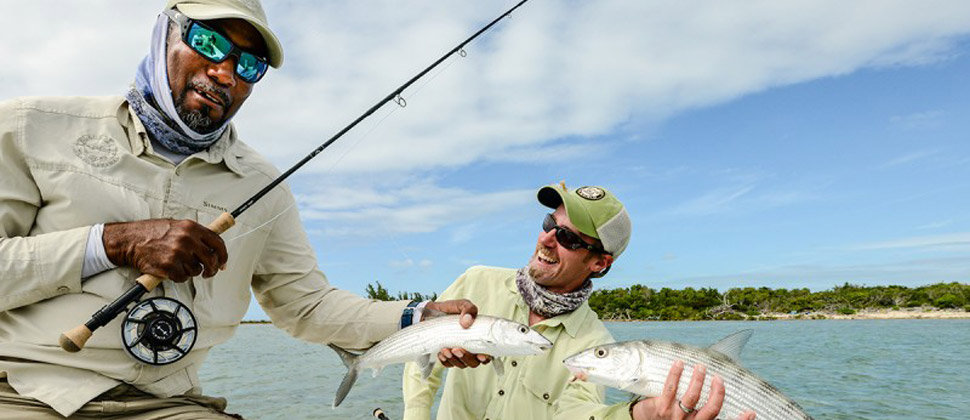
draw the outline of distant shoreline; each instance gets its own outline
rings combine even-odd
[[[844,314],[833,312],[813,312],[793,314],[787,313],[770,313],[748,317],[742,320],[753,321],[794,320],[840,320],[891,319],[970,319],[970,312],[962,310],[947,310],[916,308],[894,310],[890,309],[882,309],[862,310],[854,314]],[[616,322],[683,321],[687,320],[626,319],[602,319],[602,321]],[[270,320],[244,320],[241,324],[271,324]]]
[[[905,309],[875,309],[861,310],[853,314],[845,314],[834,312],[825,312],[819,311],[793,314],[789,313],[767,313],[759,315],[749,315],[740,321],[802,320],[856,320],[879,319],[970,319],[970,312],[963,310],[947,310],[920,308],[909,308]],[[603,321],[620,322],[672,321],[688,321],[686,320],[627,319],[603,319]]]

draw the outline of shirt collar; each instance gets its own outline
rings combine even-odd
[[[207,149],[191,155],[208,163],[213,164],[224,162],[229,169],[238,175],[244,175],[244,167],[237,161],[238,141],[234,125],[230,124],[221,137]],[[152,150],[151,142],[144,126],[141,121],[125,101],[126,112],[124,113],[127,125],[132,129],[129,135],[130,146],[133,154],[139,156]]]
[[[575,338],[579,333],[581,328],[594,313],[586,300],[577,309],[571,312],[543,320],[535,325],[545,325],[550,328],[557,327],[562,327],[570,337]],[[513,293],[516,299],[516,304],[524,309],[528,315],[529,309],[518,290],[515,280],[514,274],[506,284],[508,291]]]

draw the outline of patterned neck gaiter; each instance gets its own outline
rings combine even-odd
[[[531,310],[542,317],[549,318],[574,311],[589,298],[592,290],[592,283],[588,278],[578,290],[563,294],[553,293],[543,286],[536,283],[529,273],[528,266],[518,270],[516,274],[516,282],[519,292]]]
[[[151,52],[143,59],[136,73],[135,86],[127,92],[125,96],[132,108],[154,140],[173,152],[181,154],[192,154],[206,149],[218,140],[224,132],[229,122],[224,122],[222,126],[211,133],[201,134],[188,127],[177,114],[167,76],[166,45],[168,29],[168,18],[162,13],[157,20],[153,31]]]

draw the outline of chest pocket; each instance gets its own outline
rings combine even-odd
[[[548,411],[551,415],[552,406],[559,398],[565,386],[568,375],[568,371],[559,363],[557,367],[553,361],[554,357],[543,357],[541,362],[530,367],[528,374],[523,375],[522,382],[523,387],[527,390],[536,401],[540,401],[548,405]]]

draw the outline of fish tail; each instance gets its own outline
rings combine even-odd
[[[358,374],[357,364],[360,356],[352,353],[332,344],[328,344],[338,355],[348,370],[340,384],[336,393],[332,407],[336,408],[345,398],[356,381]]]

